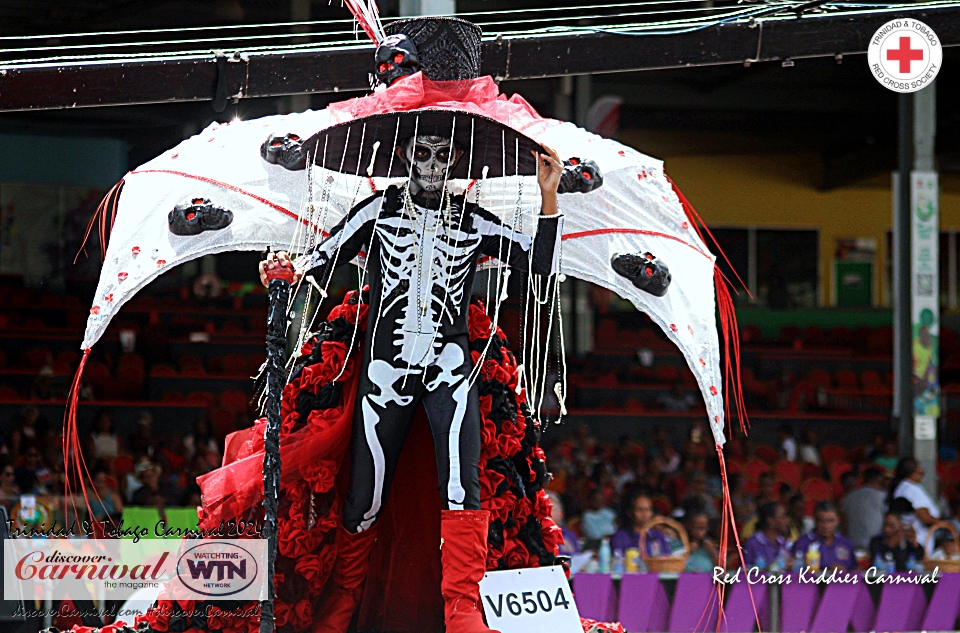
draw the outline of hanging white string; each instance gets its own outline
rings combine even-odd
[[[375,0],[341,0],[354,16],[360,26],[375,44],[379,45],[386,37],[383,27],[381,23],[378,9]]]

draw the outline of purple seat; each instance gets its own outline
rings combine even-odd
[[[837,582],[826,585],[817,612],[810,629],[811,633],[846,633],[851,625],[854,632],[870,631],[874,621],[875,609],[865,582],[861,579],[856,583],[841,583]]]
[[[944,574],[939,578],[930,601],[922,626],[922,630],[938,630],[942,631],[955,630],[960,610],[960,573]]]
[[[620,587],[618,620],[623,624],[624,628],[632,633],[660,632],[666,630],[670,606],[666,593],[656,574],[628,574],[623,576]]]
[[[716,588],[714,587],[712,574],[689,573],[680,575],[678,579],[667,630],[671,633],[691,633],[695,631],[704,631],[715,630],[718,616],[717,600],[718,596]]]
[[[790,582],[781,585],[781,632],[786,633],[798,633],[810,630],[810,624],[819,602],[819,590],[816,584],[800,583],[797,574],[789,574]]]
[[[580,573],[573,577],[573,586],[575,599],[579,613],[582,617],[603,622],[613,621],[616,615],[617,607],[617,597],[613,581],[610,574],[590,573]]]
[[[914,631],[919,630],[926,607],[926,598],[922,586],[914,584],[893,584],[885,583],[883,587],[876,619],[872,629],[879,632],[894,631]]]
[[[741,633],[747,633],[756,630],[758,618],[761,631],[770,631],[769,597],[768,585],[762,584],[750,584],[742,580],[731,587],[724,611],[724,620],[720,630]]]

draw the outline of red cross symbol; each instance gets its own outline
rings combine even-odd
[[[910,46],[910,36],[901,36],[899,39],[899,49],[891,49],[887,51],[887,57],[888,61],[899,61],[899,73],[906,74],[910,73],[911,61],[922,61],[924,56],[923,49],[912,49]]]

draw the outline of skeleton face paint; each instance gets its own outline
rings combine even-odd
[[[431,193],[439,192],[449,177],[449,168],[455,165],[460,153],[455,144],[451,144],[451,139],[435,136],[420,136],[410,139],[404,144],[403,153],[407,165],[411,167],[411,192],[416,193],[421,191]]]

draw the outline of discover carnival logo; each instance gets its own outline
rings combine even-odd
[[[922,22],[911,18],[899,18],[888,22],[878,29],[870,41],[867,52],[870,71],[882,85],[895,92],[906,93],[918,91],[931,83],[937,75],[941,67],[943,55],[941,42],[932,29]]]
[[[126,600],[141,589],[160,589],[166,585],[175,584],[179,595],[193,600],[261,600],[267,596],[266,565],[267,555],[265,539],[67,539],[21,538],[3,540],[3,595],[33,599],[54,598]]]

